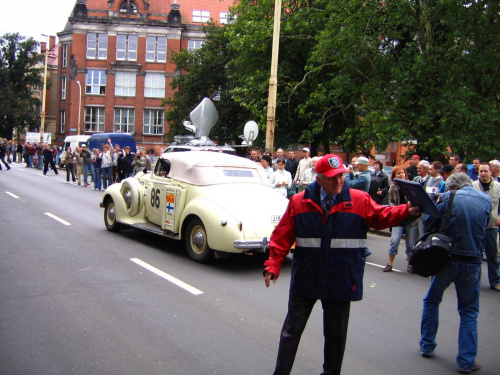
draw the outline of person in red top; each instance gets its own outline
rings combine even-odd
[[[290,374],[301,336],[316,300],[321,299],[324,313],[325,357],[323,366],[324,374],[340,374],[345,346],[351,301],[362,300],[364,266],[366,258],[365,252],[368,228],[381,229],[398,225],[404,220],[419,215],[419,208],[408,204],[392,207],[377,205],[366,192],[350,188],[344,181],[345,168],[340,157],[329,153],[316,163],[317,180],[307,186],[306,190],[291,197],[287,210],[271,236],[269,258],[265,263],[264,275],[266,288],[270,286],[270,282],[278,279],[282,263],[287,256],[291,247],[295,242],[288,310],[282,330],[274,375]]]

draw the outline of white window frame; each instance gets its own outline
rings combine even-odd
[[[194,51],[201,48],[205,43],[205,41],[203,40],[197,40],[191,39],[189,40],[188,41],[188,51]]]
[[[86,58],[90,59],[107,60],[107,55],[108,35],[103,33],[87,33],[87,45]]]
[[[195,23],[205,23],[209,21],[210,19],[210,11],[208,10],[202,10],[194,9],[192,12],[192,22]]]
[[[115,108],[114,113],[114,127],[113,131],[117,133],[134,133],[135,119],[135,108]]]
[[[166,81],[164,73],[146,73],[144,89],[144,96],[154,98],[165,98],[165,81]]]
[[[105,107],[86,106],[84,110],[85,110],[84,115],[85,115],[84,120],[85,132],[104,132],[105,116]]]
[[[106,95],[106,74],[105,70],[88,70],[86,75],[85,90],[85,95]]]
[[[146,61],[149,62],[162,62],[162,63],[166,62],[167,52],[167,38],[162,36],[163,37],[146,36]]]
[[[65,133],[66,115],[66,111],[64,110],[60,110],[60,133]]]
[[[67,58],[68,46],[67,44],[63,44],[62,47],[62,68],[66,68],[67,66]]]
[[[116,72],[115,77],[115,96],[135,97],[136,93],[136,73],[132,72]]]
[[[150,135],[163,135],[164,129],[164,110],[160,109],[144,109],[143,122],[143,133]]]
[[[133,35],[117,34],[116,53],[116,60],[125,61],[137,61],[138,36]]]
[[[65,100],[66,99],[67,89],[67,79],[66,77],[62,77],[61,80],[61,100]]]

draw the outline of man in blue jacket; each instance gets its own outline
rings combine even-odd
[[[351,301],[362,300],[364,267],[366,258],[365,252],[368,228],[381,229],[397,225],[411,215],[419,216],[419,209],[410,204],[393,207],[380,206],[374,202],[366,192],[351,188],[344,181],[346,171],[340,157],[329,153],[316,163],[316,181],[308,185],[306,190],[293,196],[284,215],[271,236],[269,258],[265,263],[264,277],[266,286],[270,287],[270,280],[276,281],[279,276],[281,265],[295,242],[288,311],[281,333],[275,375],[290,374],[301,336],[313,307],[317,300],[321,300],[324,312],[325,357],[323,366],[325,374],[340,374],[346,341]]]
[[[458,302],[458,309],[460,316],[460,323],[458,343],[459,351],[457,358],[458,372],[468,374],[481,368],[479,363],[475,361],[478,346],[477,319],[479,312],[479,302],[482,256],[490,214],[492,207],[491,199],[488,195],[473,188],[471,179],[465,173],[454,173],[447,180],[445,185],[447,190],[440,198],[437,205],[440,212],[444,213],[447,207],[450,196],[450,190],[456,191],[453,203],[451,218],[444,232],[452,241],[452,262],[448,263],[437,275],[431,278],[431,286],[424,299],[421,326],[421,336],[420,343],[421,355],[427,358],[431,357],[437,345],[436,338],[439,321],[439,307],[444,292],[451,283],[455,284]]]

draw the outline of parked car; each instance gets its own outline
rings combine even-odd
[[[95,148],[101,150],[102,146],[103,145],[108,143],[108,139],[111,139],[111,143],[114,145],[119,145],[121,150],[126,146],[130,147],[130,151],[133,153],[137,153],[136,147],[136,143],[132,134],[126,133],[93,133],[88,140],[88,148],[91,150]]]
[[[287,208],[288,200],[269,185],[263,168],[250,160],[223,153],[202,151],[164,153],[158,160],[152,173],[143,172],[112,185],[105,190],[101,205],[104,209],[104,222],[107,230],[115,232],[127,226],[147,231],[178,240],[184,240],[189,255],[194,261],[207,262],[215,256],[222,256],[228,253],[241,253],[258,250],[267,250],[269,237]]]

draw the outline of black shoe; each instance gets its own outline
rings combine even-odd
[[[481,366],[478,362],[475,361],[473,365],[470,369],[464,370],[458,369],[456,370],[460,373],[466,374],[469,374],[474,371],[478,370],[482,367]]]
[[[425,358],[431,358],[433,355],[433,353],[424,353],[421,349],[420,351],[420,355]]]

